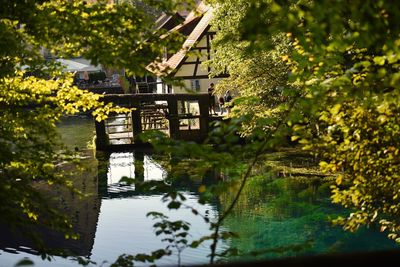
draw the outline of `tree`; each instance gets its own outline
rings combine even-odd
[[[292,126],[292,140],[298,140],[321,157],[321,169],[337,174],[336,184],[332,186],[332,201],[349,208],[351,212],[347,218],[339,218],[345,229],[355,230],[362,225],[377,224],[398,242],[400,206],[398,198],[399,186],[399,104],[399,39],[400,23],[397,19],[400,13],[399,5],[386,1],[278,1],[271,0],[233,1],[229,2],[214,0],[213,4],[218,8],[216,24],[221,30],[217,35],[216,50],[223,51],[224,59],[213,64],[220,70],[227,69],[234,75],[224,86],[238,89],[241,96],[250,97],[259,92],[264,92],[267,98],[273,100],[269,83],[246,84],[240,87],[235,81],[236,76],[240,77],[242,69],[237,69],[238,64],[244,64],[245,75],[257,73],[259,69],[269,65],[272,61],[262,62],[260,55],[277,51],[285,41],[276,42],[276,36],[287,36],[293,51],[275,59],[278,67],[287,62],[289,68],[289,83],[283,85],[286,89],[291,84],[301,89],[299,97],[295,97],[291,110],[286,109],[286,101],[276,103],[279,110],[287,110],[289,114],[280,118],[280,124]],[[272,121],[265,120],[251,130],[261,132],[268,128]],[[239,114],[247,113],[248,108],[238,100],[235,104]],[[258,93],[256,103],[260,103],[262,94]],[[271,114],[276,107],[266,106]],[[263,71],[262,76],[268,76],[270,71]],[[256,77],[249,75],[251,81],[257,81]]]
[[[63,186],[76,191],[62,167],[63,162],[77,162],[76,158],[59,143],[55,127],[61,116],[89,110],[97,120],[102,120],[111,112],[124,111],[116,107],[102,104],[100,96],[79,89],[72,85],[72,75],[62,74],[60,66],[51,61],[46,61],[39,52],[44,47],[59,57],[83,56],[96,64],[124,68],[129,72],[141,74],[148,63],[161,57],[166,46],[175,50],[178,39],[174,33],[162,38],[163,30],[156,31],[153,26],[153,18],[143,10],[129,4],[116,5],[101,1],[90,3],[83,1],[33,1],[1,1],[0,23],[0,179],[1,223],[9,224],[20,230],[31,224],[39,224],[65,231],[70,237],[72,226],[65,216],[49,205],[48,201],[39,188],[42,184]],[[179,8],[179,1],[144,1],[155,8],[170,12]]]
[[[213,43],[216,49],[214,56],[210,63],[213,67],[214,73],[211,75],[217,75],[226,71],[230,74],[229,78],[223,80],[218,84],[217,91],[220,95],[229,90],[237,94],[234,101],[236,107],[231,116],[236,117],[246,116],[250,118],[243,124],[242,135],[246,136],[260,129],[264,132],[274,131],[287,110],[283,105],[288,103],[300,93],[299,87],[289,82],[288,78],[290,67],[281,57],[287,57],[292,49],[291,44],[285,34],[280,33],[268,36],[268,40],[275,45],[271,50],[261,49],[250,51],[251,42],[241,39],[239,28],[244,17],[250,6],[248,1],[235,1],[235,3],[221,2],[215,10],[215,17],[213,21],[213,27],[218,30]]]

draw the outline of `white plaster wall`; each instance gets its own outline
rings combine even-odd
[[[223,78],[214,78],[212,79],[199,79],[200,85],[200,90],[199,92],[205,93],[211,83],[218,84],[218,80],[219,81]],[[173,93],[188,93],[188,91],[183,87],[173,86]],[[183,81],[186,87],[187,88],[191,89],[191,80],[185,80]]]
[[[187,76],[193,76],[195,65],[182,65],[175,75],[176,78]],[[211,83],[217,84],[221,79],[221,78],[206,79],[198,79],[200,84],[200,92],[205,93]],[[191,80],[183,80],[184,86],[173,86],[172,93],[188,93],[188,91],[184,88],[191,89]],[[208,69],[205,64],[201,64],[197,71],[197,75],[203,75],[208,76]],[[196,47],[206,47],[207,43],[206,36],[205,36],[197,43]],[[187,57],[186,62],[195,62],[197,59],[197,55],[192,54]],[[202,50],[202,52],[200,60],[203,62],[208,60],[207,54],[207,50]],[[213,52],[214,51],[210,51],[212,56]]]
[[[175,77],[193,76],[195,67],[195,63],[190,65],[182,65],[175,75]],[[207,66],[201,64],[198,69],[197,71],[197,75],[209,75]],[[200,61],[203,62],[208,60],[207,51],[206,49],[202,50],[201,51]],[[197,60],[197,55],[195,54],[189,54],[188,58],[184,61],[189,62],[196,62]],[[196,46],[197,47],[206,47],[207,45],[206,36],[204,36]],[[189,85],[190,87],[190,82]]]
[[[197,46],[204,47],[208,46],[207,45],[206,36],[203,36],[201,40],[199,41]]]
[[[201,64],[198,69],[197,71],[197,75],[206,75],[208,76],[209,74],[207,66],[205,64]]]
[[[192,65],[182,65],[175,75],[173,76],[178,77],[189,76],[193,76],[194,70],[195,65],[194,64]]]
[[[160,83],[158,83],[157,86],[157,94],[162,94],[163,92],[163,85]],[[161,82],[163,81],[159,78],[157,78],[156,80],[157,82]]]

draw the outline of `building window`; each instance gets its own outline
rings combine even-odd
[[[200,111],[199,104],[197,100],[180,100],[177,102],[178,106],[179,128],[181,130],[199,130],[200,128],[200,121],[199,117],[200,115]]]
[[[191,90],[199,92],[197,91],[200,91],[200,81],[198,80],[191,80]]]

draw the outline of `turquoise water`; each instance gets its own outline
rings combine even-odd
[[[246,203],[238,209],[234,213],[226,222],[225,227],[240,234],[240,238],[231,240],[229,246],[238,248],[242,253],[241,257],[230,258],[230,260],[253,260],[324,254],[358,252],[397,249],[397,245],[376,229],[363,228],[354,233],[346,232],[340,227],[332,224],[332,220],[338,216],[347,214],[343,209],[330,203],[329,198],[329,184],[314,184],[292,178],[281,178],[268,181],[262,179],[254,180],[245,193],[242,199],[246,199]],[[264,188],[254,195],[254,188]],[[260,202],[260,194],[265,197]]]
[[[120,183],[122,177],[139,177],[143,180],[163,180],[168,174],[153,158],[151,154],[135,152],[124,153],[97,154],[97,159],[88,154],[84,161],[88,167],[81,177],[74,177],[74,185],[91,196],[83,200],[79,200],[66,194],[61,197],[67,211],[82,239],[76,242],[65,242],[60,235],[48,235],[49,244],[58,245],[95,262],[99,265],[108,266],[120,255],[124,253],[132,254],[149,252],[167,246],[155,235],[153,227],[154,221],[146,217],[147,212],[156,211],[165,213],[173,220],[183,219],[191,223],[189,240],[195,240],[202,236],[210,234],[208,226],[202,218],[185,209],[170,211],[161,200],[162,194],[145,194],[133,186]],[[332,205],[329,200],[329,185],[290,178],[259,177],[249,183],[234,212],[225,222],[223,229],[239,233],[239,238],[220,243],[219,249],[237,248],[241,256],[224,258],[227,260],[249,260],[344,252],[383,250],[397,248],[393,241],[389,240],[375,229],[362,229],[355,233],[344,232],[340,227],[331,225],[331,219],[344,212],[340,207]],[[42,261],[24,239],[13,240],[0,233],[0,266],[12,266],[22,258],[27,257],[34,261],[36,266],[79,266],[75,261],[54,256],[53,261]],[[84,150],[92,141],[94,134],[94,125],[92,120],[85,118],[67,118],[59,127],[61,135],[70,148]],[[188,187],[182,192],[187,199],[188,205],[196,207],[201,213],[206,214],[212,219],[216,217],[220,208],[227,205],[222,198],[218,203],[203,205],[197,203],[198,195]],[[196,249],[187,249],[182,252],[182,265],[208,263],[209,242]],[[176,265],[177,257],[175,252],[172,256],[162,259],[158,265]]]

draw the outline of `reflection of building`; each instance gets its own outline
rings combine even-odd
[[[49,187],[46,183],[41,182],[36,185],[43,194],[48,197],[54,206],[67,216],[74,227],[74,231],[81,237],[77,240],[65,239],[64,234],[40,227],[33,229],[43,240],[45,246],[49,249],[63,249],[75,255],[86,256],[90,255],[93,247],[100,207],[101,202],[98,196],[97,179],[97,161],[93,158],[82,161],[85,171],[80,175],[75,175],[71,177],[75,187],[83,193],[89,196],[81,198],[75,194],[65,189],[56,188],[56,186]],[[34,253],[35,246],[27,237],[12,233],[9,227],[3,225],[0,229],[0,249],[10,250],[10,248],[30,253]],[[62,166],[67,171],[73,168],[68,166]]]
[[[141,150],[136,150],[132,152],[104,154],[100,156],[103,165],[99,165],[99,192],[103,197],[112,198],[116,198],[146,194],[140,186],[140,183],[152,181],[161,181],[165,179],[167,174],[165,170],[152,158],[152,156]],[[135,182],[139,182],[138,185],[128,183],[124,178],[135,179]]]
[[[143,188],[142,185],[151,181],[160,181],[164,183],[168,176],[166,166],[170,166],[171,157],[167,156],[154,155],[151,149],[135,149],[134,151],[128,152],[98,153],[99,161],[98,177],[99,189],[99,194],[103,198],[111,199],[145,195],[160,194],[166,191],[153,191],[148,187]],[[212,184],[219,180],[220,174],[215,169],[211,169],[206,172],[204,176],[194,178],[184,174],[178,179],[172,179],[168,181],[175,189],[179,188],[183,191],[191,191],[197,194],[198,188],[201,184]],[[127,183],[129,179],[134,179],[134,183]],[[154,187],[154,182],[151,187]]]
[[[211,59],[213,55],[213,51],[211,45],[215,32],[211,30],[211,22],[213,15],[213,8],[200,1],[196,10],[188,14],[184,21],[178,25],[179,18],[172,16],[163,16],[157,21],[160,27],[169,30],[170,32],[177,31],[185,36],[186,39],[182,45],[182,49],[176,53],[171,55],[167,53],[163,61],[158,63],[153,63],[148,66],[148,70],[153,73],[161,79],[166,77],[184,81],[182,86],[174,86],[168,88],[168,93],[181,93],[188,89],[197,92],[206,92],[210,83],[215,83],[222,78],[227,77],[226,73],[212,79],[209,79],[211,68],[203,63]],[[157,91],[159,93],[166,93],[167,91],[160,85]],[[177,25],[171,29],[171,25],[175,22]]]

